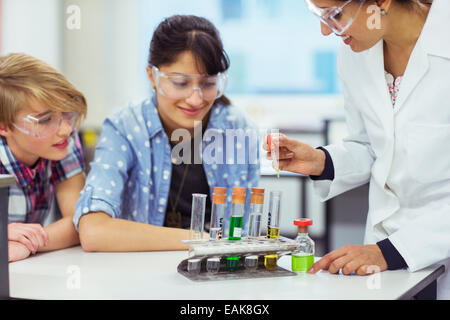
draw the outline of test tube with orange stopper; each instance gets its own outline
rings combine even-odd
[[[261,223],[263,211],[264,201],[264,189],[256,188],[252,188],[251,200],[251,204],[249,220],[248,238],[256,238],[260,237],[261,229]]]
[[[212,204],[210,226],[209,237],[210,241],[215,241],[221,239],[223,234],[223,222],[225,209],[226,199],[226,188],[222,187],[214,187],[213,194],[213,199]]]

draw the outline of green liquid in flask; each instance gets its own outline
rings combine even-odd
[[[314,263],[314,255],[298,255],[292,254],[292,271],[295,272],[307,272]]]

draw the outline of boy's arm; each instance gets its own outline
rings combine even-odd
[[[108,214],[101,212],[92,212],[82,216],[79,222],[79,231],[81,243],[84,250],[90,252],[99,252],[97,251],[110,252],[145,251],[185,250],[189,247],[179,241],[189,239],[189,230],[156,226],[117,218],[113,218]]]
[[[79,244],[79,239],[78,234],[73,224],[73,217],[76,203],[80,195],[80,192],[84,186],[85,182],[85,174],[82,172],[60,183],[55,186],[55,195],[63,218],[44,228],[48,236],[48,244],[41,248],[37,251],[50,251],[70,247]]]
[[[26,246],[19,242],[13,241],[8,241],[8,262],[13,262],[25,259],[26,258],[31,254],[31,252]]]

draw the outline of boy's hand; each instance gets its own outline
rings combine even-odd
[[[8,225],[8,240],[18,242],[24,245],[31,253],[35,254],[39,248],[47,245],[48,240],[48,236],[44,229],[40,224],[18,223],[12,223]]]
[[[28,257],[31,253],[29,249],[24,245],[18,242],[14,241],[8,241],[8,261],[11,262],[22,260]]]

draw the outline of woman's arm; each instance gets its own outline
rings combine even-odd
[[[82,216],[78,224],[79,230],[80,240],[83,250],[89,252],[99,252],[97,251],[110,252],[145,251],[184,250],[188,249],[188,246],[179,241],[189,239],[189,230],[156,226],[117,218],[113,218],[108,214],[101,212],[92,212]]]
[[[48,243],[46,246],[40,247],[38,251],[50,251],[70,247],[79,244],[79,238],[72,221],[75,209],[75,205],[80,195],[80,192],[84,186],[85,182],[85,173],[80,173],[56,185],[55,190],[56,198],[63,218],[44,228],[48,236]]]

